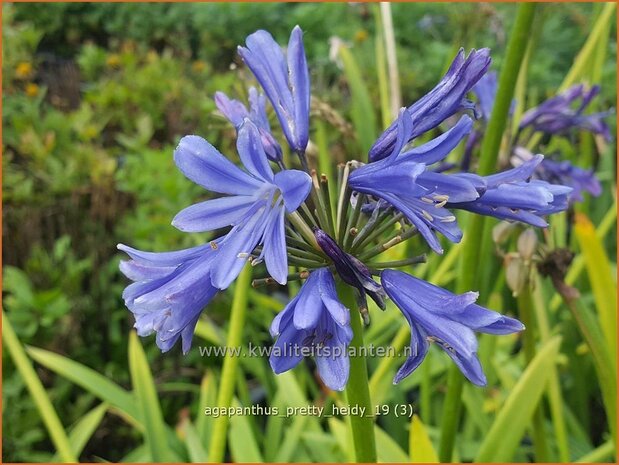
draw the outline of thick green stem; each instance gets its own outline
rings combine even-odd
[[[440,462],[446,463],[451,462],[454,443],[460,417],[460,413],[462,405],[461,398],[464,379],[458,368],[454,364],[449,368],[448,377],[448,388],[443,408],[441,427],[441,435],[438,454]]]
[[[501,69],[497,95],[485,136],[482,142],[478,173],[487,176],[495,170],[502,138],[506,126],[509,109],[513,98],[518,72],[525,54],[531,31],[535,8],[535,3],[520,3],[506,52],[505,60]],[[439,448],[439,459],[443,462],[451,462],[461,407],[461,398],[463,378],[456,367],[452,366],[449,373],[448,388],[441,426],[441,438]],[[457,291],[462,292],[473,290],[476,286],[477,269],[484,228],[484,218],[478,215],[470,218],[464,236],[463,250],[461,255]]]
[[[533,315],[533,303],[531,293],[530,285],[526,284],[518,296],[517,300],[520,319],[525,326],[526,330],[523,335],[523,348],[527,365],[531,363],[536,354],[535,339],[536,335],[535,324],[535,319]],[[544,414],[541,402],[536,408],[533,418],[533,425],[532,429],[533,441],[536,462],[549,462],[549,454],[544,427]]]
[[[374,407],[371,402],[367,367],[363,337],[363,328],[360,316],[356,309],[356,304],[352,288],[340,282],[338,286],[338,293],[341,300],[351,311],[351,327],[353,331],[353,338],[350,344],[350,371],[346,391],[347,402],[351,406],[359,406],[365,413],[357,416],[349,415],[349,423],[352,433],[356,463],[375,463],[377,459],[374,429]]]
[[[247,263],[239,275],[236,283],[232,307],[230,315],[230,323],[226,347],[233,348],[241,346],[246,314],[248,297],[250,289],[252,267]],[[222,408],[228,408],[231,404],[234,392],[237,368],[239,363],[238,355],[228,353],[224,359],[221,378],[221,382],[218,394],[217,405]],[[209,463],[219,463],[223,462],[225,451],[228,422],[229,416],[223,415],[215,420],[209,448]]]

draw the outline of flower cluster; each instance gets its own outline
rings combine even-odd
[[[486,381],[477,356],[476,332],[507,335],[525,329],[520,322],[477,305],[475,291],[457,295],[395,269],[425,260],[423,255],[388,263],[374,261],[383,251],[414,236],[421,236],[436,253],[443,253],[439,234],[456,243],[463,237],[455,213],[457,209],[545,228],[545,216],[566,209],[571,188],[531,177],[544,157],[531,157],[518,167],[486,177],[463,172],[449,174],[436,167],[472,132],[473,120],[463,112],[476,109],[466,96],[487,72],[491,60],[488,49],[458,53],[449,69],[434,89],[408,108],[403,108],[394,123],[378,138],[368,154],[368,163],[353,161],[338,166],[336,208],[331,207],[327,178],[312,170],[305,154],[309,139],[310,85],[301,29],[294,28],[285,54],[269,33],[260,30],[250,35],[238,52],[264,91],[249,89],[249,106],[218,92],[215,97],[217,108],[237,129],[237,151],[243,167],[238,167],[202,138],[193,135],[182,138],[173,156],[177,166],[192,181],[221,196],[188,207],[177,214],[171,224],[185,232],[201,232],[229,228],[227,233],[203,245],[175,252],[144,252],[118,245],[131,259],[121,263],[121,271],[134,282],[126,288],[123,298],[135,316],[137,332],[142,336],[155,332],[157,345],[166,352],[181,338],[183,353],[188,351],[199,314],[219,290],[227,289],[248,262],[255,266],[264,262],[268,276],[253,283],[285,283],[292,279],[306,279],[299,291],[273,321],[270,332],[277,340],[269,362],[276,374],[291,369],[303,359],[299,352],[290,347],[340,349],[314,354],[318,372],[327,386],[338,391],[347,385],[349,366],[347,349],[352,339],[351,318],[362,318],[369,323],[368,297],[382,310],[390,298],[411,327],[411,355],[393,380],[397,383],[412,372],[423,360],[432,341],[442,348],[471,382],[483,386]],[[301,170],[285,166],[282,147],[271,130],[267,115],[267,99],[276,114],[288,148],[297,155]],[[415,139],[460,113],[456,125],[425,143],[416,146]],[[337,286],[350,286],[357,297],[358,314],[340,302]],[[298,272],[288,275],[290,265],[298,267]],[[481,114],[490,112],[484,103]]]
[[[601,87],[593,86],[588,89],[581,84],[570,87],[565,91],[547,100],[538,106],[529,110],[523,115],[516,135],[511,163],[516,167],[528,163],[536,157],[526,148],[518,144],[519,136],[527,129],[547,135],[569,135],[575,128],[602,136],[607,142],[612,139],[609,128],[604,119],[612,113],[610,111],[585,114],[585,110],[599,93]],[[546,158],[539,162],[531,177],[542,180],[554,185],[569,186],[573,190],[569,196],[569,202],[583,201],[582,193],[587,192],[594,196],[600,195],[602,186],[592,170],[586,170],[577,166],[566,160]],[[482,120],[487,121],[490,117],[496,96],[498,86],[496,73],[490,71],[480,79],[471,91],[476,95]],[[460,166],[462,170],[469,170],[473,151],[483,136],[483,129],[476,128],[466,142],[465,153]],[[511,113],[514,106],[512,101]]]

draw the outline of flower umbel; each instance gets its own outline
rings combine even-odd
[[[474,384],[484,385],[485,378],[477,356],[475,333],[508,334],[525,329],[519,321],[476,305],[477,293],[456,294],[394,269],[424,262],[424,254],[399,260],[378,261],[377,256],[419,234],[436,253],[444,251],[438,233],[452,242],[460,242],[462,235],[455,209],[545,227],[545,216],[566,209],[570,187],[530,178],[543,157],[537,156],[512,169],[483,178],[474,173],[446,173],[447,160],[472,131],[473,121],[468,115],[461,115],[454,126],[419,146],[414,139],[461,111],[474,109],[466,94],[481,80],[491,63],[488,49],[457,54],[445,76],[434,89],[407,108],[378,139],[369,152],[369,163],[351,161],[337,167],[337,185],[329,187],[334,180],[311,169],[305,153],[309,138],[309,75],[299,26],[291,32],[286,55],[266,30],[252,33],[238,52],[255,76],[275,112],[287,144],[299,156],[300,170],[284,165],[281,147],[269,124],[265,97],[257,89],[249,89],[249,107],[218,92],[215,97],[218,109],[237,129],[237,150],[242,167],[236,165],[198,135],[182,137],[173,157],[178,167],[189,179],[219,196],[187,207],[176,215],[172,225],[185,232],[206,232],[226,228],[226,232],[205,245],[175,252],[149,253],[120,246],[132,259],[121,264],[122,271],[135,282],[124,291],[125,303],[134,314],[140,336],[156,332],[158,346],[166,352],[181,338],[184,352],[189,349],[193,331],[203,308],[234,281],[248,261],[255,267],[264,262],[266,277],[254,280],[254,286],[306,279],[299,291],[273,320],[270,333],[277,338],[269,360],[274,372],[281,373],[297,366],[308,353],[315,359],[319,376],[330,389],[343,390],[352,369],[347,349],[353,340],[352,326],[362,330],[359,318],[371,323],[367,296],[382,310],[388,310],[387,297],[401,310],[411,327],[411,356],[397,373],[395,383],[409,375],[423,360],[430,342],[436,342]],[[340,302],[336,286],[352,287],[357,297],[357,311]]]

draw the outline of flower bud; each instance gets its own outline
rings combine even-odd
[[[532,257],[536,250],[537,246],[537,237],[535,232],[531,229],[528,229],[523,232],[520,235],[517,242],[517,248],[518,252],[521,257],[526,263],[530,262]]]
[[[492,236],[493,240],[497,245],[501,245],[505,243],[508,239],[514,229],[515,225],[514,223],[510,223],[505,221],[501,221],[493,228],[492,232]]]
[[[516,297],[524,288],[527,283],[527,277],[528,273],[527,268],[520,257],[513,256],[508,258],[506,266],[506,281],[508,286],[512,291],[513,296]]]

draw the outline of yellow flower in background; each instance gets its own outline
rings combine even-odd
[[[355,42],[356,42],[360,43],[366,41],[369,36],[368,31],[364,29],[360,29],[355,32],[354,38]]]
[[[197,60],[192,63],[192,69],[197,72],[201,72],[205,70],[207,66],[205,62],[201,60]]]
[[[110,54],[107,59],[106,62],[107,66],[111,68],[116,68],[120,67],[121,63],[120,56],[117,54]]]
[[[25,88],[25,93],[30,97],[35,97],[38,95],[39,91],[39,87],[37,84],[33,83],[28,83]]]
[[[21,62],[16,66],[15,73],[16,77],[19,79],[26,79],[32,75],[33,69],[32,64],[29,62]]]

